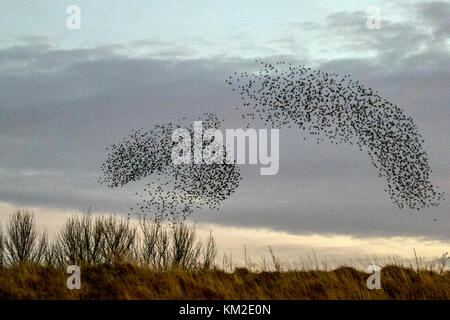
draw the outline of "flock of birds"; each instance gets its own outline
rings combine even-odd
[[[279,62],[274,65],[269,63],[259,62],[262,66],[259,72],[251,73],[244,72],[230,77],[225,81],[240,93],[245,112],[242,117],[253,120],[257,116],[268,125],[279,128],[295,126],[316,137],[318,143],[327,140],[337,144],[344,143],[354,144],[367,152],[372,163],[379,170],[379,176],[386,178],[388,192],[393,202],[400,208],[407,206],[416,209],[438,205],[444,196],[430,181],[431,170],[426,153],[423,149],[423,139],[411,117],[409,117],[397,106],[383,98],[374,90],[366,87],[358,81],[353,81],[348,74],[343,76],[336,73],[328,73],[302,66],[297,67],[285,62]]]
[[[152,175],[156,178],[147,183],[142,194],[136,193],[138,201],[134,207],[130,208],[130,212],[134,212],[138,215],[153,216],[156,221],[168,220],[173,221],[185,218],[192,213],[195,209],[206,208],[218,210],[221,203],[233,193],[242,179],[237,164],[193,164],[195,163],[174,165],[171,157],[172,151],[175,144],[172,140],[172,134],[175,129],[182,128],[189,130],[192,137],[193,131],[192,124],[184,123],[185,117],[176,123],[158,124],[152,129],[146,131],[142,129],[135,130],[119,144],[114,144],[107,148],[110,154],[102,166],[103,175],[99,182],[112,188],[124,186],[130,182],[136,181]],[[208,113],[203,115],[201,119],[204,130],[220,127],[221,122],[215,114]],[[224,157],[227,151],[224,149]]]
[[[431,170],[426,153],[423,149],[423,139],[411,117],[406,116],[402,109],[378,95],[376,91],[350,79],[349,75],[342,76],[336,73],[328,73],[301,66],[297,67],[281,62],[274,64],[260,62],[262,66],[258,73],[236,73],[225,81],[240,94],[244,109],[243,118],[254,120],[257,116],[267,125],[278,128],[295,126],[316,137],[317,143],[327,140],[337,144],[342,143],[354,144],[367,152],[372,163],[379,170],[379,176],[385,178],[387,183],[386,190],[395,204],[400,208],[407,206],[413,209],[439,205],[444,196],[430,181]],[[175,123],[159,124],[149,130],[135,130],[119,144],[108,147],[109,154],[102,166],[103,176],[99,182],[113,188],[153,175],[157,178],[147,183],[143,194],[136,194],[140,200],[132,210],[138,214],[153,215],[156,220],[174,220],[187,217],[197,208],[219,209],[221,203],[235,191],[242,179],[237,164],[173,164],[171,154],[174,143],[171,137],[173,131],[178,128],[188,128],[193,133],[192,125],[184,123],[185,118]],[[209,128],[220,128],[221,122],[215,114],[204,114],[201,119],[205,130]]]

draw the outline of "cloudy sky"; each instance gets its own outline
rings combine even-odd
[[[25,6],[11,0],[2,0],[0,4],[0,38],[0,222],[15,208],[32,208],[42,225],[51,228],[61,222],[71,213],[85,211],[90,207],[97,213],[127,214],[139,184],[131,185],[119,190],[110,190],[96,183],[101,174],[100,166],[107,156],[106,146],[119,141],[135,128],[151,128],[156,124],[178,119],[183,116],[193,120],[204,112],[213,112],[226,119],[226,126],[233,129],[245,126],[234,109],[241,102],[225,83],[225,79],[234,72],[255,70],[254,58],[272,62],[283,60],[328,71],[351,74],[352,78],[378,90],[381,96],[398,105],[413,118],[423,135],[433,171],[432,182],[448,195],[450,191],[449,139],[450,135],[450,19],[449,2],[421,1],[338,1],[262,0],[132,1],[28,1]],[[242,167],[243,182],[236,193],[216,212],[204,210],[195,213],[191,218],[203,230],[214,229],[224,251],[238,250],[245,244],[256,251],[268,245],[291,255],[301,252],[360,254],[395,254],[410,256],[414,246],[424,255],[438,255],[450,247],[450,203],[445,199],[439,207],[415,211],[397,208],[384,191],[384,182],[369,162],[367,155],[350,146],[325,143],[318,145],[306,140],[299,131],[282,129],[280,133],[280,170],[276,176],[260,176],[257,166]],[[81,11],[81,30],[69,30],[66,26],[68,5],[78,5]],[[381,29],[368,29],[366,23],[370,4],[381,9]]]

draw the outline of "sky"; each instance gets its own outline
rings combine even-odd
[[[235,108],[241,101],[223,81],[234,72],[255,70],[255,59],[272,62],[282,60],[331,72],[348,73],[399,106],[413,118],[423,136],[433,172],[430,180],[448,194],[450,190],[450,168],[449,164],[450,78],[450,3],[435,1],[221,1],[34,1],[22,5],[15,1],[1,0],[0,38],[0,210],[0,223],[16,208],[32,208],[43,227],[55,228],[71,213],[85,211],[89,208],[98,213],[127,214],[135,192],[143,186],[137,183],[114,191],[98,184],[101,163],[107,158],[106,146],[119,141],[135,128],[151,128],[156,124],[179,119],[182,115],[192,120],[205,112],[213,112],[226,119],[226,126],[233,129],[245,126]],[[414,246],[424,255],[438,255],[450,245],[450,204],[445,199],[439,207],[416,211],[397,208],[384,191],[384,183],[370,163],[367,155],[348,145],[316,144],[304,140],[301,132],[283,128],[280,132],[280,170],[276,176],[260,176],[258,167],[246,166],[242,168],[243,181],[237,192],[224,203],[219,211],[200,210],[189,217],[203,230],[216,230],[224,252],[238,251],[245,244],[257,254],[269,245],[287,255],[314,250],[320,253],[342,252],[348,255],[395,254],[410,256]],[[81,29],[69,30],[66,26],[68,5],[78,5],[81,11]],[[380,7],[380,29],[368,29],[366,23],[370,4]]]

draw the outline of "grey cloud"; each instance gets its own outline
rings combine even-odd
[[[367,29],[366,22],[368,15],[365,11],[347,12],[339,12],[329,15],[323,24],[317,23],[310,25],[324,45],[331,44],[337,44],[337,50],[344,50],[352,52],[376,54],[372,61],[382,65],[389,64],[392,68],[398,63],[406,63],[407,67],[413,67],[417,65],[406,62],[412,57],[419,55],[433,56],[443,53],[448,56],[448,47],[446,43],[450,29],[450,24],[448,20],[448,14],[450,10],[450,4],[443,2],[428,2],[424,3],[418,2],[401,8],[404,13],[410,13],[413,18],[408,20],[398,21],[392,21],[385,19],[381,15],[381,29]]]
[[[44,39],[30,39],[14,47],[0,49],[0,173],[0,200],[21,205],[36,205],[84,210],[91,206],[98,211],[127,212],[139,184],[133,184],[121,190],[109,190],[98,185],[99,168],[106,155],[105,146],[120,140],[134,128],[149,128],[157,123],[175,120],[184,116],[193,119],[203,112],[215,112],[227,120],[226,127],[240,127],[244,126],[235,110],[240,100],[225,83],[226,76],[235,71],[251,70],[255,67],[253,60],[218,57],[207,59],[178,59],[185,51],[174,52],[171,59],[132,57],[125,55],[126,47],[112,46],[91,49],[63,50],[53,47]],[[272,177],[260,177],[256,167],[243,167],[244,182],[236,194],[227,201],[219,213],[201,211],[193,215],[193,219],[231,225],[258,226],[298,233],[341,233],[361,236],[378,235],[383,236],[406,235],[423,236],[448,240],[450,222],[448,201],[441,206],[419,213],[397,210],[383,191],[383,184],[369,164],[365,155],[348,146],[315,145],[303,140],[299,131],[281,131],[280,173]],[[385,21],[379,33],[365,30],[365,14],[340,13],[329,17],[327,31],[333,23],[342,36],[334,40],[337,46],[349,46],[353,50],[376,50],[376,56],[370,59],[356,58],[326,61],[300,60],[290,55],[265,57],[267,61],[290,60],[297,64],[314,65],[323,70],[350,74],[355,78],[376,89],[384,96],[406,110],[416,120],[424,135],[434,171],[433,181],[448,187],[443,191],[450,192],[448,137],[450,133],[449,94],[447,89],[449,81],[448,48],[437,45],[445,31],[445,18],[440,14],[449,8],[441,3],[415,7],[416,12],[431,25],[432,34],[410,24]],[[145,40],[131,45],[141,47],[159,45]],[[279,39],[288,46],[290,39]]]
[[[419,4],[420,11],[419,12],[419,17],[424,17],[425,21],[434,27],[435,34],[440,37],[448,37],[450,33],[450,23],[449,19],[450,11],[450,5],[448,2],[440,1],[434,2],[425,2]]]

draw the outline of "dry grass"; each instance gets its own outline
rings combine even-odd
[[[349,267],[344,267],[331,271],[252,272],[242,268],[230,273],[218,270],[191,271],[179,269],[164,271],[155,271],[145,267],[134,266],[129,264],[103,264],[82,267],[82,284],[80,290],[67,290],[66,285],[67,275],[63,269],[38,265],[25,265],[3,268],[0,273],[0,299],[7,299],[289,299],[450,299],[450,272],[440,273],[429,271],[418,271],[408,268],[393,266],[387,266],[382,269],[381,276],[382,289],[378,290],[368,290],[365,285],[368,274]]]

